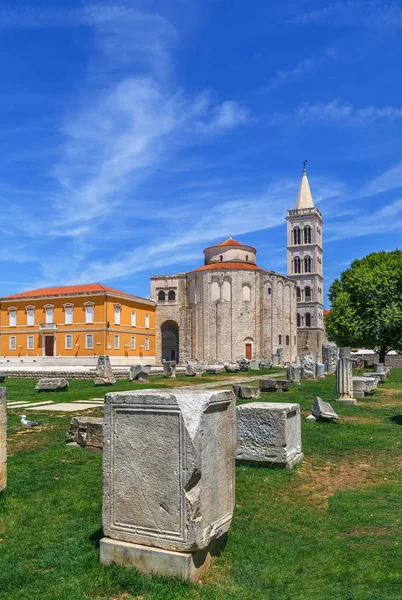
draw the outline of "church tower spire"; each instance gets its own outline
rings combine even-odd
[[[321,352],[324,331],[323,316],[323,271],[322,228],[323,222],[321,212],[315,207],[306,171],[306,161],[304,161],[302,177],[297,197],[295,208],[287,211],[287,254],[288,276],[297,281],[296,295],[297,311],[298,355],[301,356],[310,350],[314,355],[317,351]]]

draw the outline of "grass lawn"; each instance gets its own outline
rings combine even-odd
[[[372,397],[359,401],[357,406],[332,404],[342,419],[336,424],[302,422],[304,463],[292,471],[236,467],[236,509],[226,548],[200,582],[193,584],[142,575],[133,570],[99,565],[98,541],[101,536],[101,455],[79,450],[67,450],[63,441],[72,414],[31,412],[42,422],[42,427],[32,431],[22,428],[19,421],[20,409],[9,412],[9,437],[8,488],[0,497],[0,600],[148,600],[193,599],[228,600],[391,600],[402,599],[402,478],[402,370],[394,369],[388,381]],[[50,399],[58,402],[99,396],[103,393],[90,382],[71,381],[70,392],[39,394],[33,391],[35,381],[8,379],[7,384],[9,401]],[[316,394],[331,402],[335,400],[335,377],[328,377],[315,383],[305,382],[284,394],[263,394],[262,401],[299,402],[304,416],[308,413]],[[145,386],[119,381],[112,391]],[[153,378],[150,386],[159,387],[172,384],[161,378]],[[101,414],[99,407],[84,414]]]

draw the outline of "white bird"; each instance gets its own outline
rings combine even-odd
[[[21,424],[25,426],[32,427],[34,427],[40,425],[40,423],[39,422],[27,420],[26,415],[21,415]]]

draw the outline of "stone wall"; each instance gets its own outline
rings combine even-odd
[[[402,368],[402,354],[400,355],[390,355],[386,356],[385,362],[385,366],[397,368]],[[368,361],[370,364],[375,362],[378,363],[379,361],[379,354],[355,354],[351,351],[351,358],[357,358]]]

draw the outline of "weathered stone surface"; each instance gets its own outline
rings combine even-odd
[[[340,348],[339,349],[339,358],[350,358],[351,354],[350,353],[350,347],[342,347]]]
[[[325,369],[325,365],[322,363],[317,362],[316,365],[316,376],[317,378],[324,377]]]
[[[98,358],[97,365],[95,373],[97,378],[107,378],[109,379],[114,378],[113,371],[111,366],[110,359],[108,355],[100,355]]]
[[[315,359],[316,363],[320,363],[321,361],[321,355],[320,351],[317,350],[316,352]]]
[[[250,399],[256,399],[260,397],[261,391],[258,387],[249,386],[245,385],[233,385],[233,390],[237,398]]]
[[[311,411],[316,420],[323,421],[332,421],[337,420],[340,418],[329,403],[325,402],[320,398],[316,397],[313,405]]]
[[[176,362],[174,361],[165,361],[163,364],[163,373],[164,377],[169,378],[176,378]]]
[[[7,391],[5,387],[0,387],[0,492],[6,487],[7,477],[7,446],[6,442],[7,438]]]
[[[232,518],[234,503],[235,413],[235,397],[232,391],[145,390],[132,392],[110,393],[105,396],[103,482],[103,528],[105,537],[125,542],[184,552],[201,550],[228,531]]]
[[[373,394],[378,384],[377,379],[372,377],[352,377],[353,393],[354,397],[364,397],[368,395]]]
[[[372,378],[376,379],[378,383],[384,383],[386,380],[386,373],[376,373],[370,372],[372,373],[362,373],[362,377]]]
[[[211,374],[217,374],[222,373],[226,370],[225,369],[223,365],[216,364],[214,365],[210,364],[212,365],[206,365],[205,370],[206,373]]]
[[[315,366],[315,362],[312,353],[307,353],[307,354],[303,356],[301,363],[301,375],[303,379],[315,379],[315,372],[316,374]]]
[[[6,381],[6,373],[4,372],[0,372],[0,382],[2,383]]]
[[[374,373],[383,373],[385,370],[384,364],[382,363],[373,363],[373,369]]]
[[[148,381],[148,374],[149,374],[151,370],[151,366],[141,365],[137,365],[130,367],[130,380],[133,381],[138,381],[143,382]]]
[[[291,383],[289,380],[273,379],[260,379],[260,388],[262,392],[277,392],[288,391]]]
[[[273,365],[272,361],[264,360],[263,360],[259,362],[259,365],[260,369],[271,369]]]
[[[277,349],[278,361],[279,365],[282,365],[284,361],[284,350],[282,347],[278,347]]]
[[[70,444],[75,444],[83,448],[100,451],[103,447],[103,418],[89,417],[73,417],[70,424],[70,429],[66,435],[66,441]]]
[[[287,378],[291,383],[296,384],[300,384],[301,374],[301,367],[300,363],[292,363],[287,366]]]
[[[347,357],[343,357],[338,359],[337,363],[336,378],[336,387],[338,395],[337,402],[343,402],[349,404],[356,404],[356,400],[353,396],[352,367],[352,363],[351,359]]]
[[[259,361],[257,359],[254,359],[250,360],[250,369],[253,370],[259,370],[260,368]]]
[[[279,358],[278,354],[274,353],[276,354],[272,354],[272,366],[274,367],[278,367],[279,365]]]
[[[226,372],[236,372],[240,371],[240,365],[236,363],[228,363],[224,365]]]
[[[204,371],[204,368],[202,364],[197,362],[188,362],[186,366],[186,376],[191,376],[189,377],[198,376],[202,376]]]
[[[35,389],[40,392],[45,391],[65,391],[69,389],[69,382],[64,378],[41,378],[36,384]]]
[[[323,362],[325,366],[325,372],[328,374],[333,374],[336,372],[336,368],[338,356],[338,347],[333,342],[328,344],[323,344],[322,348]]]
[[[248,371],[250,368],[250,361],[246,359],[243,359],[239,361],[240,372],[241,371]]]
[[[113,385],[116,381],[117,380],[113,377],[95,377],[93,381],[94,385],[96,386]]]
[[[302,460],[301,443],[300,405],[291,403],[276,403],[255,402],[246,404],[237,407],[237,448],[236,459],[241,462],[263,464],[267,466],[274,466],[290,468]]]
[[[306,416],[305,420],[308,422],[316,422],[317,420],[315,416],[311,414],[307,416]]]

